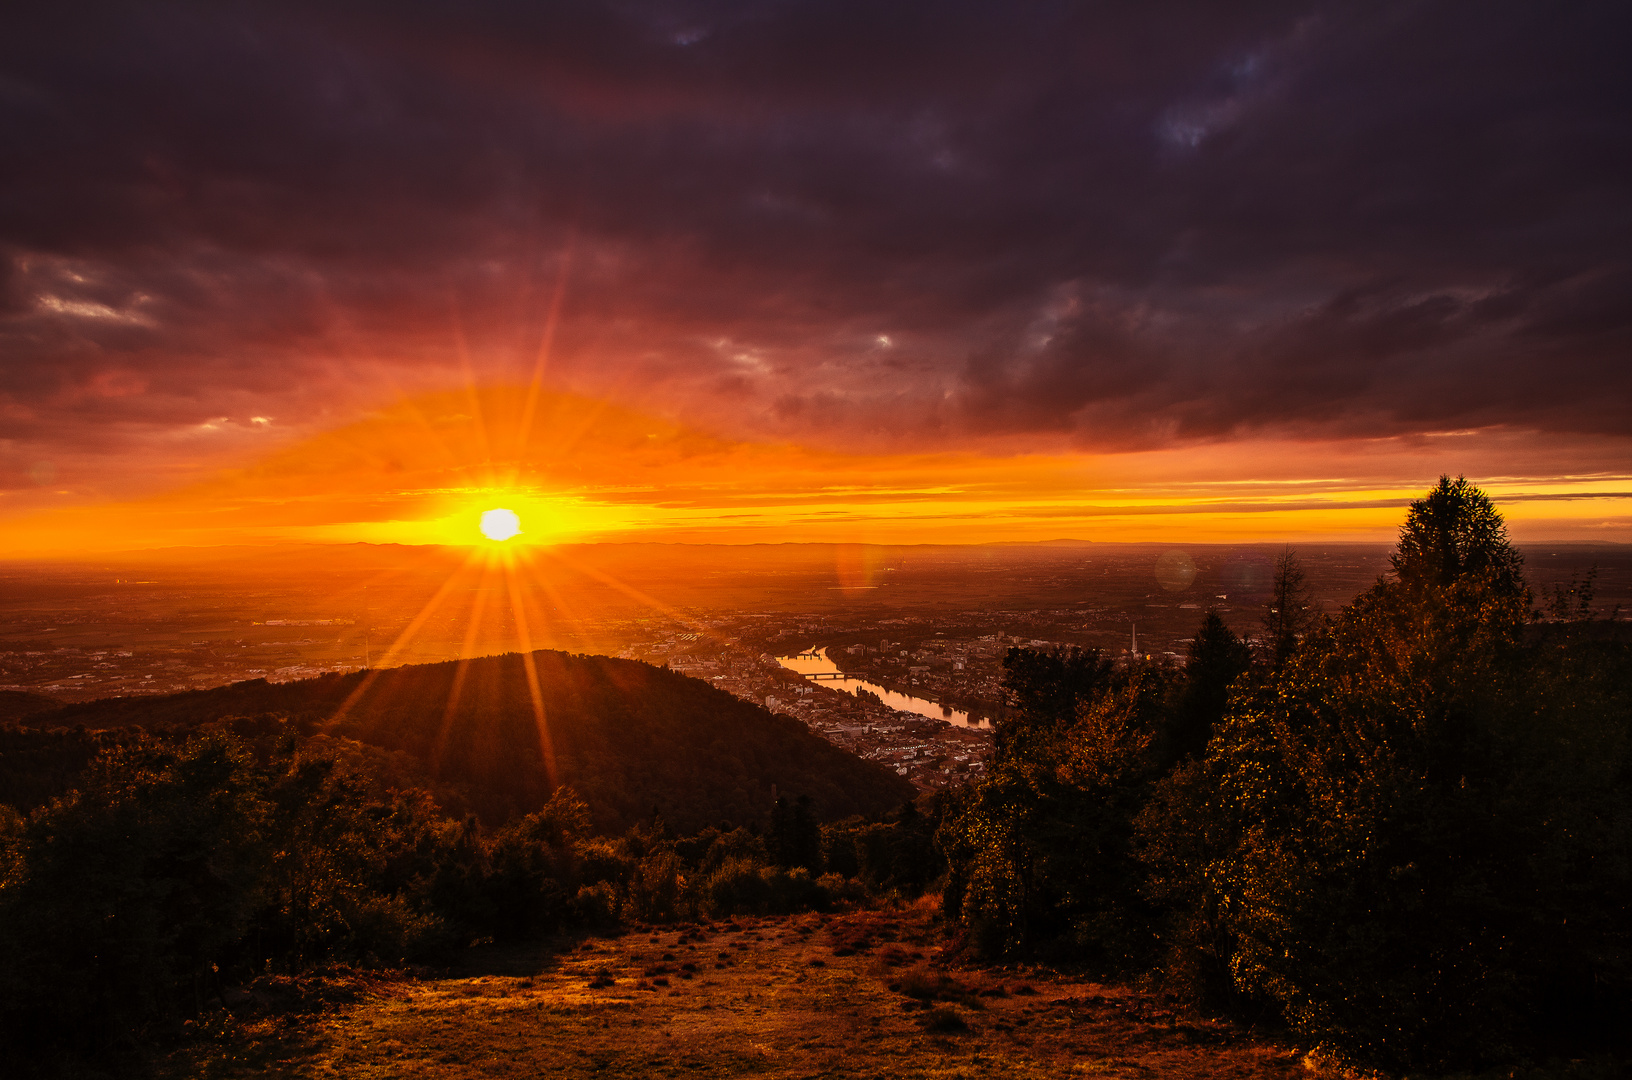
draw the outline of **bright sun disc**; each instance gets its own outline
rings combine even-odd
[[[507,509],[492,509],[482,513],[480,521],[480,530],[485,537],[493,541],[505,541],[521,533],[519,517],[515,512]]]

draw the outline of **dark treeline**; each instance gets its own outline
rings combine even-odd
[[[883,816],[822,822],[810,797],[777,798],[768,814],[743,824],[723,822],[681,837],[656,814],[619,835],[597,834],[590,808],[571,788],[558,788],[541,808],[489,831],[475,816],[449,817],[429,790],[396,787],[378,756],[337,753],[334,741],[303,736],[291,720],[233,717],[179,732],[13,733],[4,754],[32,747],[35,762],[80,763],[71,789],[25,814],[0,803],[0,1035],[12,1049],[134,1041],[220,1003],[223,990],[263,976],[334,964],[375,967],[438,962],[476,941],[516,941],[553,933],[610,931],[627,922],[787,912],[885,895],[916,896],[945,873],[932,839],[941,820],[933,802],[923,811],[911,801]]]
[[[45,712],[61,705],[59,701],[47,695],[24,691],[12,690],[0,691],[0,722],[18,720],[30,715]]]
[[[961,793],[937,836],[950,864],[943,905],[984,953],[1067,952],[1103,970],[1145,978],[1196,1000],[1286,1022],[1296,1033],[1352,1060],[1390,1068],[1479,1066],[1541,1055],[1612,1049],[1632,1025],[1632,648],[1611,624],[1593,623],[1584,586],[1552,597],[1553,618],[1541,621],[1495,507],[1465,480],[1446,480],[1410,510],[1390,577],[1318,623],[1309,615],[1295,558],[1283,557],[1256,655],[1211,612],[1196,635],[1184,671],[1137,663],[1117,670],[1093,651],[1053,654],[1014,649],[1005,662],[1012,715],[1000,724],[989,775]]]

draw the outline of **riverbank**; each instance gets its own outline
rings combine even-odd
[[[842,692],[854,694],[859,690],[871,695],[883,705],[899,711],[912,713],[959,727],[990,730],[991,722],[980,714],[957,708],[952,704],[910,694],[907,686],[900,684],[893,685],[887,680],[872,681],[844,669],[827,647],[814,647],[801,653],[777,657],[778,663],[814,682]]]

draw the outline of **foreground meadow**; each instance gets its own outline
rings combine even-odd
[[[419,978],[262,980],[250,991],[232,994],[234,1013],[220,1014],[202,1038],[157,1062],[164,1077],[599,1077],[1056,1077],[1067,1075],[1272,1078],[1307,1074],[1301,1053],[1221,1022],[1187,1015],[1155,997],[1043,968],[964,968],[943,955],[930,911],[918,909],[793,916],[637,929],[618,936],[519,949],[473,947],[453,969]]]

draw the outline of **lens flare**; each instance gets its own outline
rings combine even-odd
[[[498,508],[483,512],[480,521],[480,530],[487,539],[497,542],[505,541],[521,533],[520,520],[516,513],[508,509]]]
[[[1170,550],[1159,557],[1154,572],[1156,578],[1164,590],[1171,592],[1181,591],[1189,587],[1196,575],[1196,566],[1188,554],[1179,550]]]

